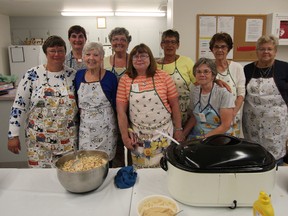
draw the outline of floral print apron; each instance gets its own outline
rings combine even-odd
[[[76,116],[78,111],[74,93],[70,91],[68,85],[55,87],[50,86],[48,80],[46,80],[47,82],[42,85],[41,96],[36,104],[28,114],[26,132],[27,153],[28,157],[28,165],[32,168],[46,168],[55,167],[54,161],[63,154],[73,150],[73,147],[77,145],[77,133]]]
[[[171,74],[170,75],[174,81],[176,85],[177,90],[179,95],[179,104],[181,113],[182,125],[184,126],[188,118],[188,114],[187,111],[190,101],[190,96],[189,98],[190,92],[190,90],[188,85],[184,78],[182,76],[178,69],[176,64],[177,60],[175,58],[175,68],[173,73]],[[163,69],[164,65],[162,63],[162,71]]]
[[[102,89],[100,82],[86,83],[82,82],[80,86],[78,91],[78,95],[80,114],[79,142],[79,150],[99,150],[103,151],[107,153],[110,161],[114,158],[116,152],[117,132],[117,125],[116,116],[111,104]]]
[[[188,137],[188,140],[202,138],[203,136],[204,135],[218,127],[221,123],[221,120],[219,115],[217,112],[210,103],[211,95],[212,95],[213,87],[211,91],[212,92],[210,92],[207,105],[203,108],[201,106],[201,89],[200,91],[199,100],[196,105],[193,111],[193,113],[196,119],[196,124],[192,130]],[[231,135],[232,131],[232,127],[224,134],[228,134]]]
[[[227,83],[230,87],[232,91],[234,101],[236,101],[237,95],[237,87],[235,82],[232,76],[231,75],[229,68],[229,65],[226,74],[222,73],[218,73],[218,74],[217,78]],[[232,127],[233,132],[234,136],[238,137],[242,136],[242,106],[240,109],[233,120]]]
[[[171,117],[171,113],[165,107],[155,89],[154,79],[152,77],[154,89],[140,92],[133,89],[139,89],[138,84],[134,84],[132,83],[130,91],[129,107],[129,111],[130,119],[134,133],[138,136],[138,144],[134,151],[131,152],[133,165],[137,168],[160,167],[160,160],[163,155],[163,151],[167,148],[171,141],[154,131],[158,130],[168,134],[168,135],[173,136],[173,125]],[[137,87],[133,88],[133,85],[137,85]]]
[[[271,153],[275,158],[277,160],[283,157],[286,153],[286,143],[288,140],[288,119],[287,106],[280,93],[276,85],[273,77],[269,78],[257,78],[259,79],[252,78],[247,85],[247,94],[245,98],[245,104],[243,112],[243,126],[244,124],[243,130],[245,139],[251,140],[261,145]]]

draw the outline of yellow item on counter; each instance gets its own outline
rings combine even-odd
[[[253,205],[253,216],[274,216],[274,210],[272,205],[271,202],[270,198],[265,192],[261,191],[259,195],[258,200],[255,201]]]

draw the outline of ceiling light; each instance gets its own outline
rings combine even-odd
[[[103,11],[62,11],[61,14],[63,16],[114,16],[114,12],[112,11],[105,11],[107,12]]]
[[[164,17],[166,15],[165,12],[141,12],[125,11],[115,11],[115,16],[134,16],[151,17]]]

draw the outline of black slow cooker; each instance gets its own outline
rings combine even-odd
[[[270,170],[275,167],[275,157],[259,144],[247,140],[225,135],[215,135],[204,139],[198,139],[184,142],[179,145],[173,142],[171,144],[167,149],[164,156],[161,161],[161,167],[167,171],[167,161],[177,168],[191,172],[219,173],[250,172],[262,172]]]

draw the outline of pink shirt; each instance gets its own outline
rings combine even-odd
[[[154,83],[156,91],[164,105],[167,109],[170,113],[171,112],[171,108],[169,104],[168,100],[171,99],[178,97],[176,86],[173,80],[166,72],[159,70],[157,70],[154,76]],[[131,88],[132,82],[133,81],[133,84],[138,84],[139,92],[150,90],[154,89],[152,77],[146,78],[146,76],[138,76],[133,80],[126,74],[121,77],[121,78],[118,85],[117,96],[116,100],[119,102],[128,103],[129,101],[129,96]]]

